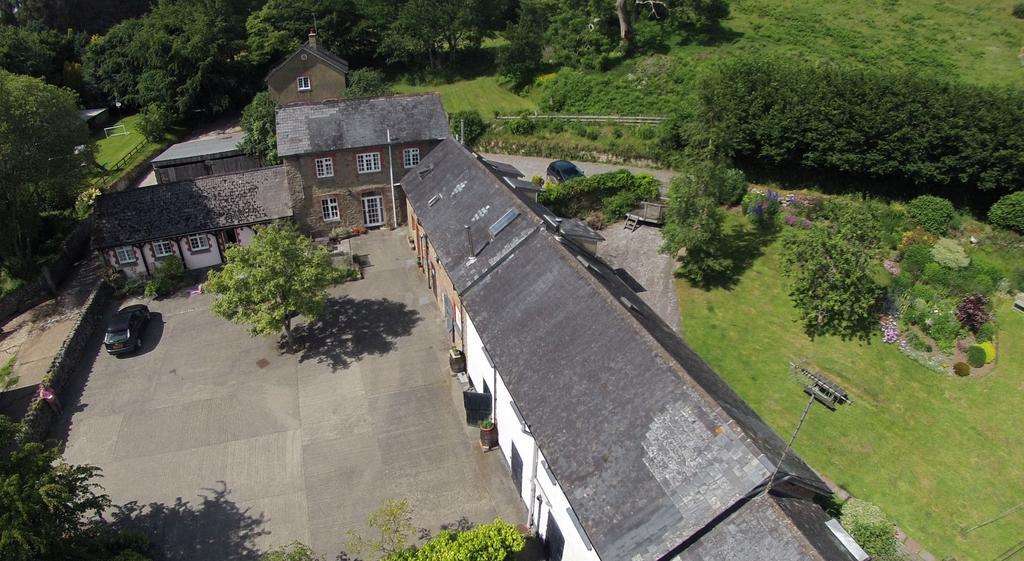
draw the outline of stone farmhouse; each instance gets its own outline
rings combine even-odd
[[[270,94],[277,105],[282,106],[294,103],[306,103],[339,100],[347,86],[348,62],[318,45],[316,31],[309,33],[308,41],[276,67],[269,72],[265,79]]]
[[[529,523],[545,540],[550,560],[607,561],[862,561],[867,558],[849,535],[814,502],[831,493],[816,473],[792,452],[780,463],[785,444],[727,384],[663,322],[611,268],[563,228],[563,222],[533,200],[529,190],[516,189],[507,167],[494,166],[451,139],[444,141],[401,181],[407,196],[409,228],[422,272],[447,320],[453,344],[464,350],[471,389],[466,392],[467,418],[492,417],[498,430],[499,448],[529,514]]]

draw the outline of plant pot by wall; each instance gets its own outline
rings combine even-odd
[[[489,428],[480,428],[480,442],[481,448],[488,451],[498,446],[498,434],[496,426],[492,426]]]
[[[453,373],[466,372],[466,360],[465,356],[461,350],[454,348],[450,350],[449,357],[449,364]]]

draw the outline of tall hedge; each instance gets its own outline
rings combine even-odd
[[[959,83],[900,71],[862,70],[835,65],[802,63],[794,60],[749,56],[720,62],[698,81],[698,107],[691,145],[706,146],[711,143],[722,156],[748,159],[781,168],[789,167],[928,186],[944,186],[1007,193],[1024,182],[1024,90],[999,89]]]
[[[641,201],[655,199],[659,194],[659,181],[648,174],[635,175],[624,169],[617,171],[572,179],[561,184],[548,186],[540,195],[538,200],[562,216],[569,216],[583,218],[590,212],[600,210],[608,220],[620,220]]]

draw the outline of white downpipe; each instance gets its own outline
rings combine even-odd
[[[397,203],[395,188],[393,164],[393,159],[392,140],[389,127],[386,130],[387,138],[389,161],[389,174],[393,213],[393,226],[396,230],[399,226],[398,222]]]

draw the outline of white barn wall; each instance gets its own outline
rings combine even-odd
[[[218,242],[213,234],[204,234],[207,238],[210,249],[195,253],[192,252],[188,245],[188,240],[187,236],[182,239],[182,245],[184,252],[184,263],[186,269],[197,269],[214,266],[221,263],[218,247]]]
[[[586,539],[581,536],[567,511],[569,504],[562,490],[541,464],[544,455],[536,449],[532,435],[524,431],[513,405],[511,396],[500,375],[492,366],[486,355],[482,341],[468,314],[465,314],[465,321],[467,373],[476,389],[482,391],[484,380],[494,396],[494,419],[498,430],[499,452],[503,455],[506,465],[511,466],[511,453],[513,443],[523,462],[523,476],[522,487],[519,491],[520,497],[526,507],[535,509],[533,523],[542,538],[547,535],[547,516],[550,511],[564,538],[565,543],[562,560],[567,561],[601,561],[595,550],[588,549]],[[540,494],[544,499],[539,506],[535,498]],[[535,477],[535,487],[531,482],[531,476]]]

